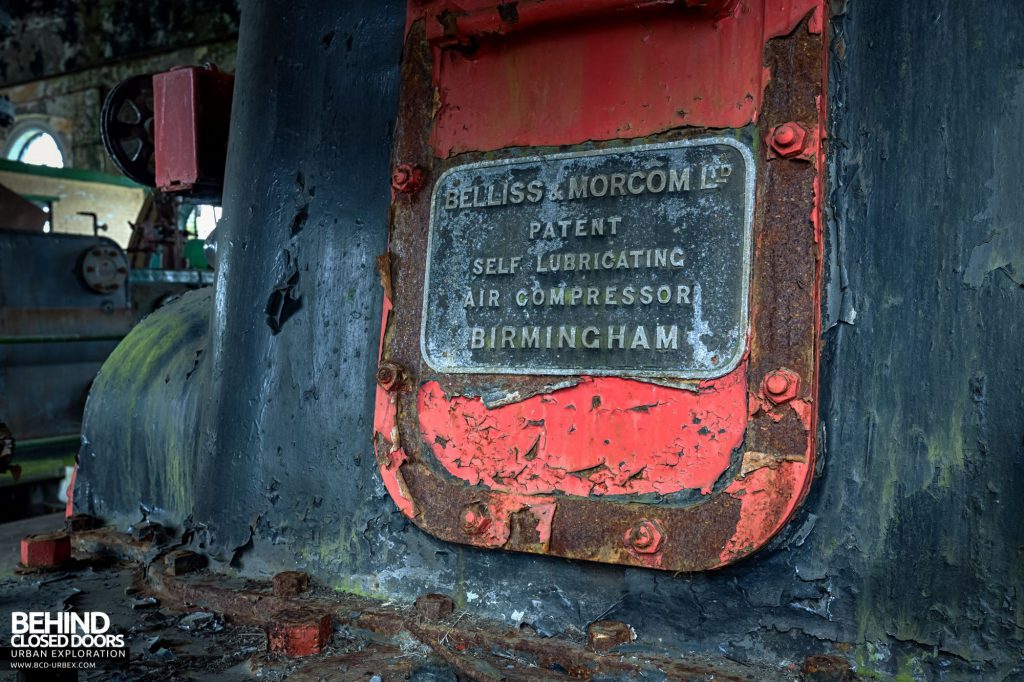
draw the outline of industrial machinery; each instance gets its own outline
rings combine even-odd
[[[1021,34],[1024,15],[1008,3],[938,1],[907,11],[897,3],[755,0],[371,0],[247,4],[232,106],[215,287],[186,294],[139,324],[112,352],[89,393],[73,508],[119,528],[152,523],[218,571],[261,577],[296,567],[338,590],[397,602],[443,591],[465,611],[569,641],[596,619],[624,622],[628,651],[701,652],[784,665],[814,652],[841,656],[866,676],[1021,679],[1024,524],[1013,502],[1024,468],[1021,343],[1020,107],[1020,51],[993,36]]]
[[[207,267],[202,244],[185,226],[193,205],[182,201],[182,192],[192,201],[219,201],[230,99],[231,77],[209,68],[175,71],[172,80],[197,89],[193,110],[211,109],[223,121],[222,129],[210,129],[207,115],[201,154],[191,160],[202,165],[203,172],[188,176],[187,157],[162,156],[161,177],[171,173],[178,195],[157,193],[154,152],[158,146],[184,154],[190,129],[174,131],[164,126],[160,146],[154,140],[154,95],[150,77],[129,79],[112,90],[103,109],[101,135],[115,163],[133,180],[154,189],[143,205],[125,252],[115,241],[98,235],[108,229],[93,210],[77,213],[92,220],[93,237],[52,232],[45,225],[48,215],[12,190],[0,186],[0,420],[9,431],[11,442],[3,451],[4,471],[12,474],[0,478],[0,492],[5,502],[0,520],[9,520],[41,513],[58,503],[59,484],[78,449],[86,395],[103,361],[137,321],[181,293],[212,284],[213,272]],[[165,165],[177,158],[186,159],[170,170]],[[210,133],[219,136],[220,146],[208,142]]]
[[[13,442],[5,449],[19,476],[0,477],[4,521],[45,511],[45,502],[57,500],[57,487],[79,446],[82,415],[88,390],[102,363],[135,322],[128,288],[128,262],[125,253],[116,243],[106,237],[46,234],[41,231],[0,230],[0,415]]]

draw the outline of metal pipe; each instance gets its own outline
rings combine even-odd
[[[19,455],[27,450],[36,450],[46,448],[54,448],[67,445],[72,445],[77,446],[80,442],[80,434],[67,434],[57,436],[45,437],[30,439],[16,441],[16,449]]]
[[[93,336],[81,335],[53,335],[31,336],[6,336],[0,337],[0,345],[36,344],[43,343],[70,342],[111,341],[118,341],[124,338],[123,334],[115,335],[97,335]]]

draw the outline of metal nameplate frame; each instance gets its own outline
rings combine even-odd
[[[420,340],[421,357],[436,372],[458,374],[602,375],[704,379],[725,375],[737,366],[746,349],[756,165],[749,146],[731,137],[718,136],[664,143],[486,161],[451,167],[436,181],[432,195]]]

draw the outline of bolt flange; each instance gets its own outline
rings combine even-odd
[[[642,554],[652,554],[660,551],[664,536],[664,532],[659,521],[644,519],[633,526],[625,533],[624,543],[635,552]]]

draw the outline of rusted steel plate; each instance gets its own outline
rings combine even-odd
[[[514,37],[474,25],[470,43],[439,40],[430,25],[440,4],[412,4],[404,67],[403,100],[394,158],[403,170],[394,200],[390,251],[381,262],[386,297],[381,352],[389,368],[378,390],[374,445],[384,484],[401,511],[426,531],[442,539],[485,547],[682,571],[720,567],[755,552],[783,527],[803,498],[813,478],[820,248],[824,4],[739,0],[723,13],[693,14],[676,7],[591,25],[524,27]],[[433,362],[420,343],[425,326],[499,326],[496,310],[466,312],[466,322],[445,320],[448,303],[430,299],[439,263],[460,286],[472,281],[473,258],[518,255],[529,238],[502,238],[513,219],[479,220],[474,230],[434,251],[430,243],[433,190],[446,201],[445,177],[484,179],[452,168],[545,173],[536,161],[568,154],[606,158],[647,144],[689,149],[720,136],[749,140],[755,184],[744,353],[732,371],[702,378],[665,368],[638,368],[552,356],[532,365],[514,348],[501,357],[465,356],[454,367]],[[575,61],[551,59],[539,73],[534,54],[558,55],[565,45],[604,39],[635,45],[634,75],[612,63],[614,50],[593,57],[606,68],[602,85],[534,92],[535,83],[571,82]],[[702,54],[680,61],[646,62],[647,42],[663,34],[704,46]],[[699,99],[700,118],[670,120],[645,103],[657,91],[676,101]],[[521,99],[500,115],[479,95],[515,82]],[[737,107],[728,94],[736,83],[749,84],[750,106]],[[700,265],[725,269],[737,261],[718,251]],[[496,288],[500,297],[522,288],[510,272]],[[479,18],[492,15],[482,0],[464,8]],[[485,189],[466,195],[468,204],[488,201]],[[543,373],[559,364],[572,370],[559,377]],[[536,109],[540,94],[560,105]],[[467,213],[503,210],[466,207]],[[703,79],[712,68],[717,86]],[[547,172],[563,169],[557,158]],[[555,148],[535,145],[583,143]],[[459,20],[450,36],[462,35]]]
[[[748,144],[722,136],[647,145],[482,162],[451,167],[434,185],[428,248],[421,348],[426,362],[437,372],[641,376],[704,378],[723,376],[738,365],[745,349],[750,250],[754,197],[754,159]]]

